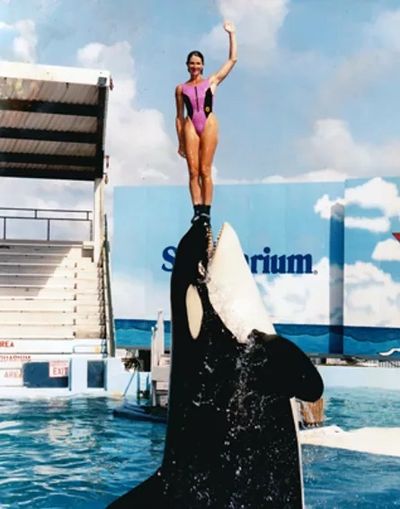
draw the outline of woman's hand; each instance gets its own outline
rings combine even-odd
[[[178,151],[177,151],[180,156],[184,158],[186,158],[186,156],[185,152],[184,147],[180,146],[178,147]]]
[[[235,30],[235,26],[232,22],[226,21],[225,21],[223,25],[224,30],[229,33],[234,33],[236,29]]]

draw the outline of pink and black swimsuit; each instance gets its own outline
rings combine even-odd
[[[197,85],[182,84],[182,90],[184,103],[186,107],[187,113],[191,119],[197,133],[199,135],[203,132],[208,115],[212,112],[213,96],[209,83],[209,79],[205,79]]]

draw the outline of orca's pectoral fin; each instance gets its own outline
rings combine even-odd
[[[278,335],[268,335],[259,331],[254,330],[251,335],[258,341],[263,341],[266,349],[271,360],[276,384],[274,384],[280,392],[287,394],[290,398],[295,397],[304,401],[311,402],[317,401],[322,395],[324,388],[322,379],[318,371],[306,354],[292,342]]]
[[[165,502],[160,471],[157,471],[155,474],[134,488],[111,503],[106,509],[145,509],[164,508],[168,506]]]
[[[293,395],[297,398],[309,402],[315,402],[321,398],[324,390],[324,386],[322,378],[319,372],[310,359],[304,352],[293,343],[287,340],[284,340],[290,353],[291,370],[293,368],[294,375],[293,380],[294,384],[293,389]]]

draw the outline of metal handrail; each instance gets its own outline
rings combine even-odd
[[[49,241],[51,236],[51,221],[61,221],[84,222],[89,222],[89,240],[93,241],[93,213],[91,210],[57,209],[47,209],[16,207],[0,207],[0,211],[10,211],[14,213],[17,211],[33,213],[30,215],[16,215],[0,214],[0,220],[3,220],[3,235],[2,240],[7,240],[7,220],[22,220],[47,221],[47,229],[46,240]],[[62,214],[81,214],[85,217],[62,217],[49,214],[50,212]],[[47,215],[43,216],[39,214],[46,213]]]
[[[87,213],[92,214],[92,210],[80,209],[62,209],[42,208],[38,208],[16,207],[1,207],[0,205],[0,210],[11,210],[32,211],[38,211],[55,212],[59,212],[80,213]]]
[[[110,263],[110,259],[109,255],[110,251],[110,244],[108,238],[108,229],[107,216],[105,213],[104,218],[104,235],[101,259],[103,278],[103,287],[105,291],[105,301],[106,323],[106,334],[108,342],[108,352],[111,357],[115,357],[115,336],[114,319],[112,301],[111,282]]]

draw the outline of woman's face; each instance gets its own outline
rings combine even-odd
[[[203,68],[204,67],[201,58],[197,56],[192,56],[187,64],[189,73],[194,77],[202,74]]]

